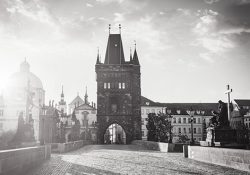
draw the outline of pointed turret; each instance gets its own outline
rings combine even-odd
[[[99,47],[98,50],[97,57],[96,64],[100,64],[100,58],[99,51]]]
[[[131,47],[130,50],[130,63],[134,62],[133,61]]]
[[[140,65],[137,53],[136,49],[135,49],[133,57],[133,63],[136,65]]]

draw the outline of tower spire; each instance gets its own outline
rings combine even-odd
[[[63,86],[62,84],[62,89],[61,98],[63,98],[64,97]]]
[[[88,100],[87,89],[87,85],[86,88],[84,99],[84,103],[86,104],[89,104]]]
[[[109,24],[109,33],[110,35],[111,25],[111,24]]]
[[[121,24],[119,24],[119,32],[121,35]]]

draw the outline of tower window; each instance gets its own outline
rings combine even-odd
[[[125,89],[125,83],[122,83],[122,89]]]
[[[120,82],[119,84],[119,89],[123,88],[122,87],[122,84]]]
[[[107,84],[105,82],[104,84],[104,89],[108,88],[107,87]]]
[[[110,89],[110,83],[108,83],[108,89]]]

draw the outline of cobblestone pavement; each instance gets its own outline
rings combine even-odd
[[[152,175],[161,174],[180,174],[197,175],[195,174],[214,175],[222,174],[229,175],[246,175],[249,173],[220,166],[216,166],[211,164],[203,163],[189,159],[183,157],[182,153],[162,153],[155,151],[138,150],[138,147],[131,145],[88,145],[76,151],[63,154],[53,154],[50,160],[48,160],[41,165],[31,170],[27,175],[91,175],[97,175],[106,174],[110,175],[117,174],[148,174]]]

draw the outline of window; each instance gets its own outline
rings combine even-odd
[[[177,128],[173,127],[173,133],[176,133],[176,129]]]
[[[122,84],[120,82],[119,84],[119,89],[123,88],[122,87]]]
[[[144,125],[144,119],[141,119],[141,125]]]
[[[198,133],[201,133],[201,128],[198,128]]]
[[[183,128],[183,132],[186,133],[186,128]]]
[[[199,117],[198,119],[198,123],[201,123],[201,121]]]
[[[188,119],[188,123],[191,123],[191,119],[189,117]]]
[[[125,83],[122,83],[122,89],[125,89]]]
[[[105,82],[104,84],[104,89],[108,88],[107,87],[107,84]]]
[[[183,123],[186,123],[186,118],[183,118]]]
[[[108,83],[108,89],[110,89],[110,83]]]
[[[143,130],[142,132],[142,136],[145,136],[145,134]]]
[[[189,129],[189,133],[191,133],[191,128],[187,128]]]
[[[196,118],[193,118],[193,123],[196,123]]]
[[[176,118],[173,118],[173,123],[176,123]]]
[[[194,134],[196,134],[196,128],[194,128]]]
[[[178,128],[178,133],[181,133],[181,128]]]
[[[181,118],[178,118],[178,123],[181,123]]]

